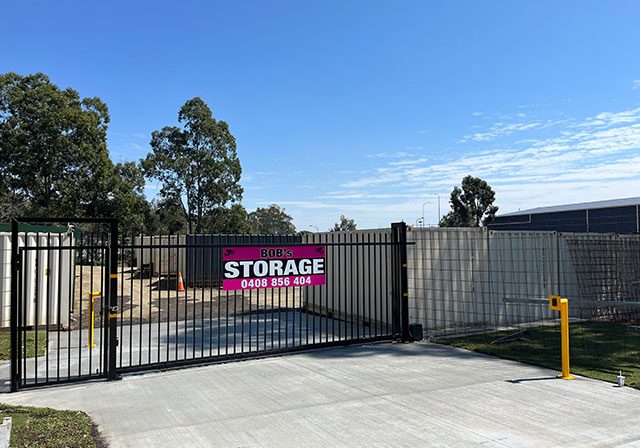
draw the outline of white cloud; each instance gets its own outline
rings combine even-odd
[[[410,157],[414,156],[414,154],[407,152],[401,151],[397,151],[399,152],[381,152],[377,153],[369,154],[366,155],[367,158],[395,158]]]
[[[635,89],[640,89],[640,79],[637,79],[632,81],[632,89],[637,90]]]
[[[140,144],[133,142],[127,142],[123,145],[125,149],[136,151],[142,151],[146,149]]]
[[[364,176],[341,183],[344,190],[325,195],[325,199],[345,201],[358,201],[358,207],[371,206],[388,214],[392,210],[405,210],[396,200],[423,196],[430,192],[438,192],[443,198],[443,209],[446,204],[446,198],[453,185],[459,184],[461,178],[469,174],[486,179],[496,190],[499,204],[503,211],[534,206],[594,200],[635,195],[640,181],[640,107],[619,112],[603,112],[576,124],[574,120],[563,120],[564,126],[554,137],[543,139],[532,139],[512,144],[505,150],[492,149],[468,153],[455,157],[432,158],[410,157],[386,163],[371,170]],[[494,138],[504,137],[519,130],[540,129],[550,123],[557,125],[559,121],[541,120],[527,124],[504,125],[500,123],[487,132]],[[473,141],[481,141],[483,137],[476,137]],[[498,142],[503,147],[508,143]]]
[[[524,123],[506,123],[498,122],[487,131],[485,132],[480,132],[464,136],[460,142],[463,143],[467,141],[485,142],[496,139],[496,138],[509,135],[515,132],[531,130],[542,126],[544,124],[540,122]]]
[[[494,125],[477,130],[463,142],[450,147],[449,151],[419,150],[412,146],[398,151],[368,153],[366,162],[336,167],[321,181],[306,179],[296,183],[300,186],[285,193],[276,191],[270,201],[265,193],[253,206],[264,206],[275,202],[284,207],[295,219],[296,225],[302,229],[310,225],[327,226],[343,214],[356,219],[359,228],[379,227],[401,219],[413,223],[422,213],[423,202],[430,201],[425,207],[426,223],[437,223],[437,203],[432,194],[440,194],[442,213],[448,210],[448,197],[452,187],[459,184],[462,177],[470,174],[487,180],[495,188],[501,213],[538,206],[635,196],[640,185],[640,108],[631,107],[627,110],[602,112],[583,119],[543,117],[538,107],[533,113],[536,119],[527,122],[513,114],[509,117],[484,113],[478,121],[495,120]],[[266,181],[255,171],[251,184],[261,184]]]

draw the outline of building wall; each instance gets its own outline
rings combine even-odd
[[[28,326],[41,325],[48,325],[54,326],[59,324],[67,328],[69,321],[69,310],[73,300],[72,295],[74,281],[75,251],[71,249],[56,249],[56,247],[68,248],[74,246],[73,234],[57,233],[20,233],[18,243],[20,247],[32,247],[41,246],[42,250],[26,250],[23,258],[22,279],[22,290],[24,325]],[[0,232],[0,327],[5,328],[10,326],[11,292],[11,234],[6,232]]]
[[[532,214],[522,214],[506,216],[497,216],[489,228],[493,230],[534,230],[568,232],[617,233],[638,233],[640,229],[640,214],[637,205],[630,206],[577,210]]]

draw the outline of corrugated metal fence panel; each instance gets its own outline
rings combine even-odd
[[[523,231],[488,231],[489,258],[484,260],[489,270],[489,284],[492,289],[490,296],[490,324],[500,326],[500,325],[515,324],[554,318],[554,313],[543,304],[527,303],[526,300],[547,298],[550,294],[560,294],[558,268],[558,238],[555,232]]]
[[[189,284],[195,283],[200,284],[221,278],[222,272],[221,247],[212,248],[212,246],[226,246],[231,247],[239,245],[285,245],[301,243],[302,237],[295,235],[236,235],[203,234],[199,235],[186,235],[186,242],[187,246],[186,253],[186,264],[183,273],[184,280]]]
[[[302,242],[312,244],[337,243],[366,243],[358,246],[327,246],[326,256],[327,286],[303,287],[303,307],[310,312],[329,315],[341,319],[382,328],[392,324],[391,295],[392,291],[391,278],[392,245],[376,245],[372,243],[391,242],[391,229],[373,229],[348,232],[325,232],[304,235]]]
[[[136,261],[138,270],[143,270],[143,264],[151,269],[152,275],[157,276],[166,275],[177,276],[178,272],[186,272],[186,254],[187,252],[185,247],[162,247],[170,245],[184,245],[186,242],[186,235],[161,235],[157,236],[149,236],[135,237],[134,242],[135,246],[145,246],[144,248],[135,248],[136,256]]]
[[[570,297],[579,297],[578,282],[573,265],[569,259],[565,237],[555,232],[533,231],[489,231],[483,228],[412,228],[408,235],[408,241],[416,244],[408,246],[410,314],[412,322],[421,323],[426,331],[436,331],[457,328],[462,332],[476,330],[482,327],[490,327],[555,318],[554,314],[544,304],[525,302],[531,299],[543,299],[552,293]]]
[[[464,229],[450,228],[446,229],[412,228],[408,235],[408,241],[415,244],[408,246],[409,309],[411,322],[421,322],[425,329],[440,329],[456,325],[463,326],[483,318],[482,311],[482,301],[476,300],[477,289],[485,287],[480,261],[486,251],[486,245],[480,229]]]
[[[5,327],[9,326],[10,313],[11,305],[10,301],[11,285],[11,238],[10,234],[4,233],[0,233],[0,326]]]
[[[75,258],[74,250],[69,249],[57,250],[56,246],[67,247],[72,247],[74,240],[72,234],[50,234],[20,233],[18,245],[23,248],[26,244],[30,247],[40,246],[44,248],[48,246],[48,250],[27,250],[24,256],[23,279],[23,292],[25,320],[24,325],[28,326],[43,325],[60,325],[67,327],[69,323],[69,307],[73,299],[71,295],[73,290]],[[4,328],[10,326],[10,313],[11,301],[10,297],[11,265],[11,234],[3,231],[0,235],[0,326]]]

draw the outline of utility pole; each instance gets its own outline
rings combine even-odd
[[[422,207],[422,227],[424,227],[425,221],[425,205],[432,203],[429,201],[425,201],[427,202],[423,202]]]
[[[428,196],[433,196],[437,197],[437,211],[438,209],[437,223],[439,223],[442,217],[440,203],[440,197],[438,193],[435,193]],[[422,204],[422,209],[423,225],[424,227],[424,218],[425,212],[424,208],[426,204],[430,204],[432,202],[428,201],[427,201]]]

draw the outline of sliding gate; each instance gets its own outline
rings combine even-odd
[[[121,373],[272,355],[315,348],[393,339],[408,340],[405,223],[394,224],[391,230],[311,234],[301,237],[228,235],[178,235],[118,237],[116,221],[67,219],[56,220],[64,225],[75,224],[56,236],[19,230],[18,221],[14,222],[12,265],[12,390],[45,384],[99,378],[115,379]]]

